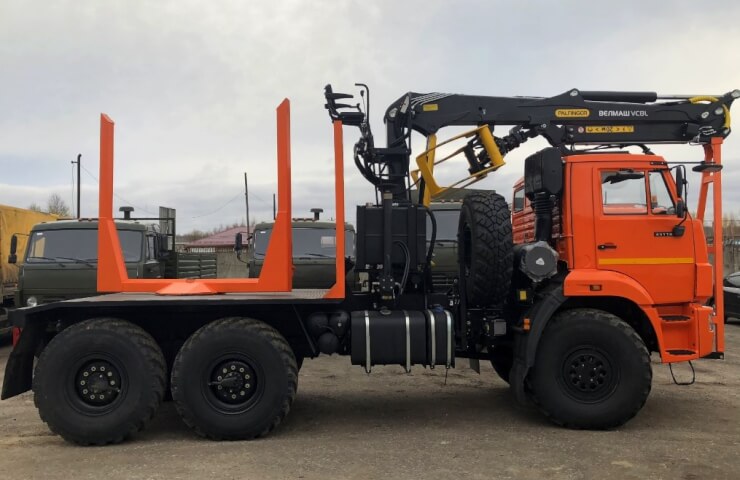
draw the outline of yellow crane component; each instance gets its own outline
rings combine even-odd
[[[503,157],[496,143],[488,125],[483,125],[479,127],[454,136],[438,144],[436,135],[432,134],[427,137],[427,149],[416,157],[417,169],[410,172],[414,184],[418,184],[423,180],[425,187],[423,198],[419,200],[425,205],[428,206],[432,198],[435,198],[450,188],[457,187],[463,188],[471,185],[483,179],[490,173],[496,170],[505,164]],[[482,168],[478,170],[471,169],[470,175],[448,186],[440,186],[434,177],[434,167],[466,151],[467,145],[459,148],[450,154],[438,160],[435,160],[437,148],[461,139],[471,139],[483,148],[488,161],[481,163]]]

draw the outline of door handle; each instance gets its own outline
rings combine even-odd
[[[616,249],[617,247],[617,245],[613,243],[604,243],[606,244],[601,244],[596,247],[600,250],[612,249]]]

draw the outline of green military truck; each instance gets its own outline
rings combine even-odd
[[[319,216],[323,209],[311,209],[314,214],[314,218],[293,218],[292,224],[293,263],[294,265],[293,288],[329,288],[335,282],[335,258],[336,252],[335,223],[330,221],[320,221]],[[262,268],[266,251],[274,224],[270,222],[263,222],[255,225],[253,232],[249,239],[247,257],[248,274],[249,278],[258,278]],[[352,263],[354,258],[355,242],[355,231],[353,225],[345,224],[345,253]]]
[[[19,271],[18,285],[15,301],[16,306],[32,306],[76,298],[90,297],[97,294],[97,258],[98,224],[96,220],[83,219],[59,221],[37,224],[32,229]],[[116,222],[121,248],[129,278],[217,278],[215,254],[195,254],[174,252],[174,242],[168,242],[167,236],[158,232],[154,225],[131,220],[121,220]],[[11,251],[11,256],[17,255],[15,251]]]
[[[0,205],[0,341],[4,339],[5,335],[10,332],[10,325],[8,319],[8,311],[16,307],[14,301],[16,294],[18,279],[18,266],[9,262],[10,252],[12,246],[24,248],[28,237],[28,233],[35,224],[46,221],[55,221],[59,216],[5,205]]]

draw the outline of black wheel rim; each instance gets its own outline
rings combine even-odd
[[[614,392],[619,382],[619,370],[615,367],[615,363],[607,352],[595,346],[585,346],[571,350],[564,358],[562,365],[562,374],[560,380],[568,394],[576,400],[585,403],[594,403],[602,401]]]
[[[201,380],[201,389],[204,396],[214,409],[224,414],[237,414],[249,410],[260,400],[264,391],[264,375],[258,363],[245,354],[237,352],[222,355],[209,364],[205,370]]]
[[[128,375],[121,362],[108,354],[102,353],[93,353],[83,357],[74,363],[65,382],[66,388],[66,396],[73,408],[86,415],[103,415],[117,408],[123,400],[128,390]]]

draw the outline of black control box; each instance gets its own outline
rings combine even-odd
[[[406,262],[404,251],[398,242],[405,244],[410,254],[410,270],[415,271],[425,264],[427,251],[426,228],[426,214],[424,210],[416,205],[400,205],[392,207],[392,253],[391,260],[393,266],[403,268]],[[357,206],[356,270],[365,271],[378,269],[383,262],[383,236],[384,220],[382,206]]]

